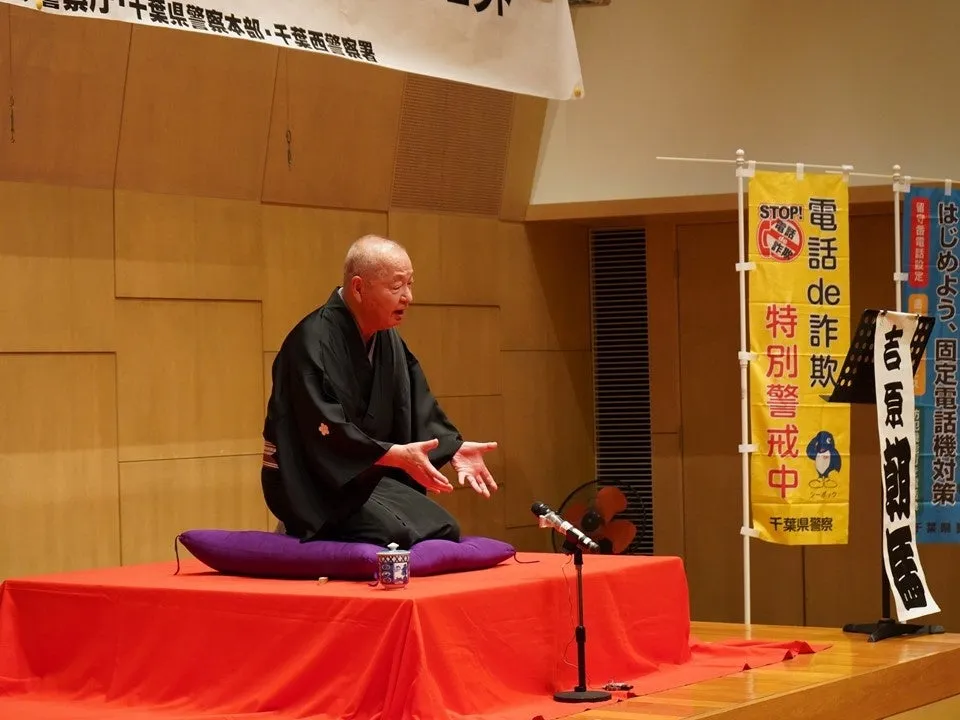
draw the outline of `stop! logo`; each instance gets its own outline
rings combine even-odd
[[[757,245],[760,256],[764,259],[782,262],[790,262],[800,255],[804,244],[803,232],[799,223],[793,219],[773,218],[760,220],[757,231]]]

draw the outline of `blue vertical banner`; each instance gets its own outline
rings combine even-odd
[[[901,285],[902,306],[906,312],[930,315],[937,321],[915,379],[917,442],[917,543],[960,543],[960,506],[957,502],[957,483],[960,464],[958,457],[958,346],[960,342],[960,190],[949,193],[943,188],[914,187],[905,196],[902,220],[902,269],[907,277]]]

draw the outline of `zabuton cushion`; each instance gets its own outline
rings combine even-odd
[[[385,549],[373,544],[335,541],[314,541],[303,543],[291,536],[265,531],[236,531],[213,529],[193,529],[179,534],[178,539],[200,562],[223,574],[253,577],[293,579],[316,579],[320,577],[349,580],[371,580],[376,576],[377,553]],[[484,569],[494,566],[515,555],[515,548],[506,542],[478,536],[464,536],[459,543],[446,540],[424,540],[410,549],[410,576],[425,576]]]

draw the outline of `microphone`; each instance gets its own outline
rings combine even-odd
[[[571,541],[590,550],[599,551],[600,548],[598,544],[570,523],[561,517],[542,502],[536,502],[531,506],[531,511],[540,518],[540,527],[551,527]]]

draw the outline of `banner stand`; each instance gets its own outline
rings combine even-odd
[[[739,277],[740,315],[740,336],[738,353],[741,405],[741,440],[737,448],[741,461],[742,517],[740,531],[742,542],[743,566],[743,621],[747,628],[747,638],[751,637],[752,613],[751,540],[759,537],[759,533],[754,529],[751,517],[750,458],[751,454],[757,451],[757,446],[751,442],[750,423],[749,370],[750,363],[756,361],[756,355],[750,351],[748,341],[747,274],[756,269],[755,263],[746,261],[747,229],[745,217],[745,181],[753,177],[759,167],[794,169],[800,175],[806,170],[841,173],[846,179],[855,174],[852,165],[831,165],[788,162],[746,160],[744,149],[737,149],[735,159],[656,156],[657,161],[691,162],[705,164],[734,165],[737,183],[738,221],[738,260],[735,269]]]
[[[741,442],[738,449],[742,462],[743,519],[740,531],[743,542],[743,591],[744,621],[749,638],[752,621],[750,540],[759,537],[751,522],[749,456],[758,449],[750,441],[748,366],[756,359],[746,343],[746,274],[755,268],[754,263],[748,262],[745,253],[746,242],[744,180],[753,177],[757,167],[796,168],[798,177],[807,169],[851,177],[870,178],[892,182],[894,209],[896,268],[893,279],[897,290],[896,306],[899,313],[902,302],[900,287],[906,278],[901,265],[901,193],[909,192],[911,183],[944,183],[949,193],[952,181],[901,175],[901,165],[894,165],[892,173],[855,172],[852,165],[830,165],[746,160],[744,150],[738,148],[735,159],[664,156],[655,156],[658,161],[683,162],[734,166],[737,179],[739,248],[739,256],[736,268],[740,281],[740,312],[741,334],[738,358],[740,368],[741,412]],[[903,624],[890,618],[891,589],[881,556],[881,573],[883,590],[882,611],[884,618],[876,623],[863,625],[851,624],[844,626],[844,631],[870,634],[870,642],[903,635],[943,633],[943,627]],[[868,356],[865,360],[867,377],[857,383],[865,383],[866,399],[849,401],[876,405],[873,366],[873,333],[877,311],[872,311],[873,324],[868,329]],[[915,375],[929,335],[929,327],[918,355],[911,347],[914,364],[913,371]],[[850,354],[856,345],[852,343],[843,367],[843,372],[850,372],[849,367],[859,368],[860,363],[852,364]],[[835,400],[823,395],[825,401],[842,402],[839,382],[834,389]],[[920,337],[920,325],[916,334]]]
[[[874,362],[874,340],[877,317],[882,311],[868,309],[863,312],[858,326],[851,339],[851,343],[832,394],[824,397],[827,402],[876,405]],[[901,623],[892,618],[890,604],[891,589],[881,556],[882,600],[881,619],[874,623],[843,625],[843,632],[869,635],[869,642],[876,642],[894,637],[939,634],[946,632],[942,626]],[[935,322],[934,318],[920,315],[918,319],[918,327],[910,348],[913,374],[917,372]]]

